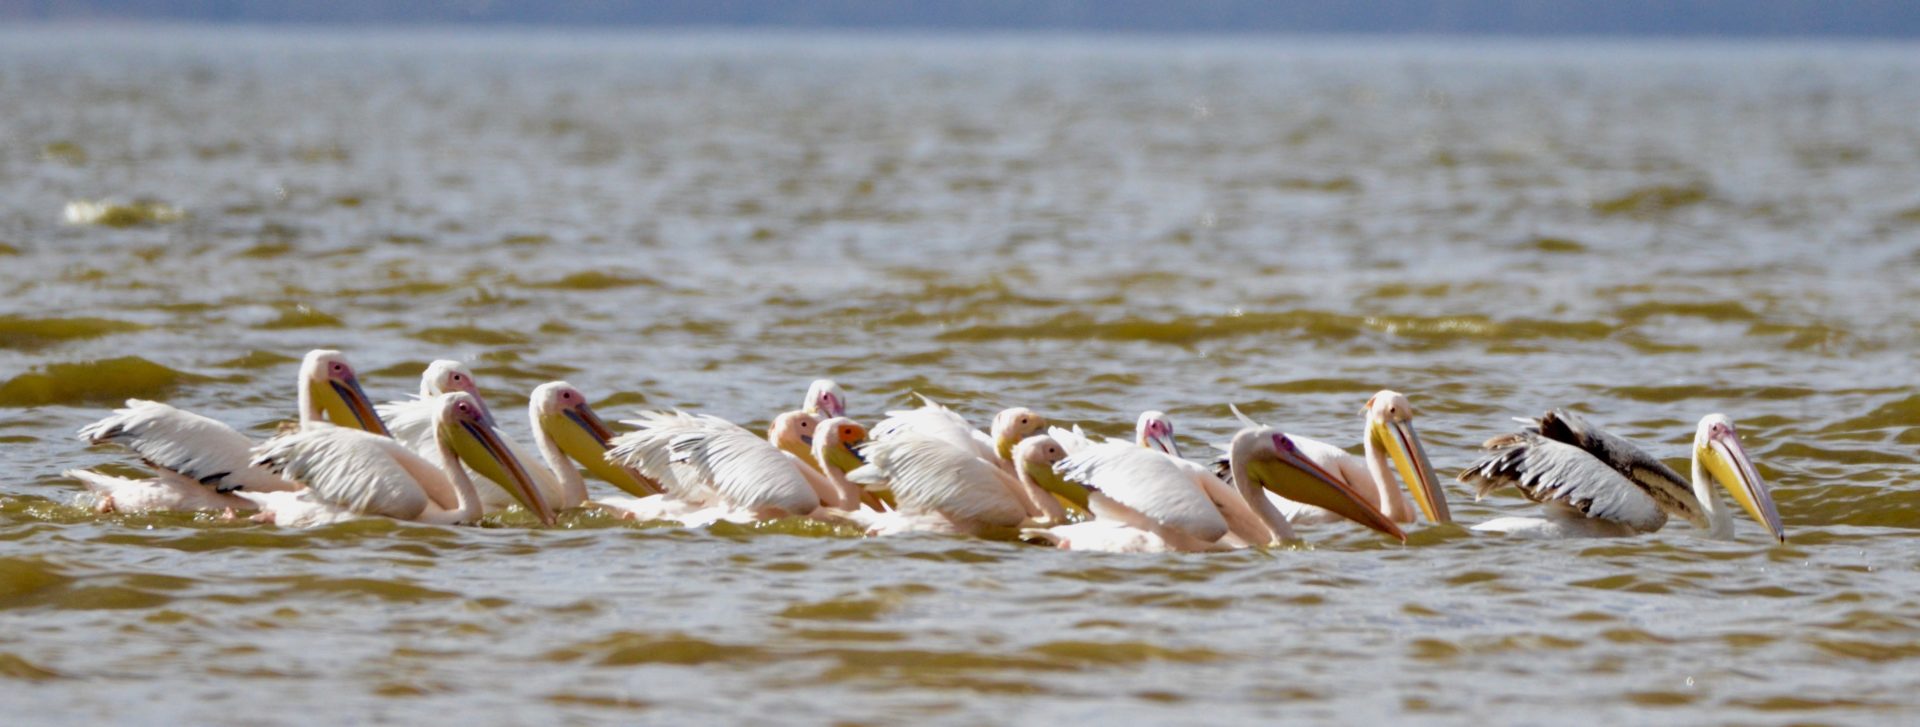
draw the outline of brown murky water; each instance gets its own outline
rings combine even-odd
[[[1909,46],[902,37],[19,29],[0,31],[0,691],[14,715],[126,722],[443,721],[1233,721],[1262,718],[1683,722],[1883,722],[1920,705],[1920,561],[1915,344],[1920,335],[1920,52]],[[1451,475],[1511,416],[1567,404],[1679,461],[1699,415],[1723,410],[1741,421],[1793,540],[1773,548],[1742,518],[1738,543],[1708,542],[1682,525],[1632,541],[1535,543],[1421,528],[1404,548],[1343,526],[1310,529],[1311,549],[1212,556],[1107,556],[936,537],[873,541],[795,525],[684,531],[575,515],[546,531],[513,514],[471,530],[366,522],[301,532],[187,516],[93,517],[60,469],[128,462],[71,435],[125,396],[161,398],[264,434],[290,415],[295,357],[322,344],[348,350],[378,398],[399,398],[430,358],[469,359],[507,420],[535,384],[563,377],[600,397],[603,412],[676,405],[761,424],[821,374],[843,381],[865,421],[922,390],[977,417],[1015,402],[1113,434],[1146,407],[1169,410],[1192,452],[1230,433],[1229,400],[1302,435],[1356,442],[1361,402],[1382,386],[1411,394],[1437,467]],[[1468,523],[1527,508],[1510,495],[1476,504],[1454,487],[1455,516]]]

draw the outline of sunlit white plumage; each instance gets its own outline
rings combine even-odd
[[[76,470],[65,473],[82,482],[93,495],[93,507],[100,512],[118,511],[251,509],[252,501],[229,494],[236,490],[266,492],[295,490],[298,486],[250,463],[253,440],[224,423],[153,401],[127,400],[126,407],[79,430],[79,438],[92,444],[113,443],[128,447],[158,471],[153,478],[138,480]],[[319,349],[305,355],[296,381],[299,420],[304,425],[326,419],[382,431],[350,365],[339,351]]]
[[[942,532],[980,535],[996,528],[1016,528],[1032,515],[1015,478],[973,450],[954,446],[951,441],[907,430],[884,440],[873,440],[860,449],[868,464],[849,473],[851,481],[893,493],[896,511],[872,517],[862,522],[870,534],[881,535],[909,532]]]
[[[1089,521],[1056,526],[1051,528],[1022,530],[1022,537],[1026,540],[1069,550],[1120,553],[1163,553],[1180,551],[1159,534],[1111,519],[1098,519]]]
[[[907,433],[944,442],[953,447],[990,461],[997,461],[998,457],[991,437],[975,429],[964,417],[932,399],[922,396],[923,406],[914,409],[889,411],[886,418],[872,428],[871,435],[875,442],[884,441]]]
[[[646,511],[663,519],[702,521],[711,516],[740,522],[810,514],[820,506],[820,499],[800,468],[805,466],[767,441],[738,426],[717,417],[655,412],[627,422],[641,429],[614,439],[607,456],[613,463],[628,466],[660,484],[667,492]],[[720,510],[720,515],[704,514],[699,517],[673,514],[687,507],[702,505]]]
[[[1074,549],[1114,549],[1132,552],[1167,548],[1182,549],[1279,545],[1292,537],[1290,531],[1275,532],[1246,504],[1244,497],[1202,465],[1179,457],[1172,422],[1162,411],[1143,411],[1136,423],[1136,436],[1133,442],[1110,438],[1104,443],[1095,443],[1077,425],[1071,429],[1051,428],[1048,433],[1073,456],[1058,468],[1060,476],[1098,494],[1086,494],[1084,506],[1097,516],[1107,513],[1100,528],[1075,528],[1050,535],[1032,532],[1032,539]],[[1172,536],[1172,541],[1154,531],[1170,526],[1156,517],[1166,509],[1164,503],[1141,502],[1143,492],[1171,498],[1190,514],[1208,506],[1224,524],[1227,535],[1205,538],[1211,531]],[[1120,492],[1108,491],[1086,477],[1095,468],[1103,478],[1122,482]],[[1213,528],[1212,519],[1196,515],[1207,520],[1207,528]],[[1077,531],[1080,537],[1065,537]],[[1126,532],[1121,526],[1139,531]]]
[[[1202,543],[1215,544],[1228,533],[1228,526],[1222,514],[1187,471],[1165,454],[1125,442],[1107,442],[1084,448],[1062,461],[1054,468],[1065,480],[1078,483],[1140,514],[1159,526],[1176,531]]]
[[[157,468],[222,492],[243,489],[258,491],[292,490],[298,487],[264,469],[251,466],[249,452],[254,445],[253,441],[227,424],[159,402],[131,399],[112,415],[78,430],[79,438],[92,444],[117,443],[127,447]]]
[[[1413,422],[1414,408],[1404,395],[1387,389],[1374,394],[1363,409],[1362,455],[1354,455],[1337,446],[1309,438],[1287,435],[1298,451],[1327,474],[1356,493],[1396,523],[1414,523],[1416,510],[1410,506],[1401,487],[1412,493],[1421,510],[1435,523],[1451,522],[1451,514]],[[1290,523],[1303,524],[1337,522],[1348,519],[1327,509],[1282,498],[1270,492],[1265,494]],[[1233,407],[1234,414],[1248,426],[1260,426]]]
[[[915,409],[894,411],[872,429],[872,440],[878,442],[909,435],[942,442],[954,450],[971,455],[999,469],[1006,477],[1029,513],[1043,521],[1052,523],[1065,522],[1065,511],[1055,499],[1017,473],[1012,451],[1019,442],[1046,429],[1048,420],[1024,406],[1005,409],[996,415],[988,433],[977,431],[959,414],[925,396],[919,396],[924,405]]]
[[[263,517],[281,525],[306,526],[365,514],[440,524],[468,524],[483,515],[482,505],[462,462],[477,455],[485,460],[468,463],[488,469],[504,469],[518,496],[529,498],[528,505],[545,522],[552,522],[551,514],[516,459],[493,437],[493,421],[473,395],[458,391],[435,398],[437,412],[433,426],[444,467],[421,456],[391,438],[327,425],[315,425],[255,447],[252,462],[306,487],[302,492],[259,496]],[[462,437],[479,448],[463,450],[476,454],[462,455]]]
[[[471,371],[461,362],[443,359],[431,362],[422,375],[419,393],[411,399],[391,401],[378,406],[377,410],[395,438],[417,454],[437,464],[440,449],[436,441],[433,423],[437,396],[458,391],[471,394],[483,409],[488,408]],[[473,481],[487,512],[497,512],[513,506],[516,502],[503,483],[498,483],[469,468],[466,472]],[[578,502],[567,504],[571,494],[551,469],[535,466],[527,470],[549,503],[560,509],[577,506]],[[534,453],[502,429],[495,433],[520,462],[535,463]]]

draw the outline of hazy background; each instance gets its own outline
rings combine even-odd
[[[1586,0],[1197,0],[1189,3],[1148,0],[810,0],[659,0],[652,2],[619,2],[612,0],[555,0],[548,2],[469,0],[386,1],[381,0],[0,0],[0,20],[120,20],[273,23],[453,23],[805,28],[875,28],[985,30],[1055,30],[1202,33],[1413,33],[1426,34],[1913,37],[1920,34],[1920,3],[1903,0],[1618,0],[1606,3]]]

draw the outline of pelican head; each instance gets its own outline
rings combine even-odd
[[[1055,471],[1054,465],[1067,457],[1066,451],[1056,440],[1046,435],[1035,435],[1023,439],[1013,448],[1013,460],[1019,472],[1044,490],[1083,510],[1088,509],[1089,491],[1084,485],[1066,480]]]
[[[1027,437],[1045,430],[1048,424],[1044,417],[1024,407],[1015,407],[1001,411],[994,419],[990,431],[996,452],[1002,460],[1013,461],[1012,451],[1015,445]]]
[[[1450,523],[1451,518],[1446,498],[1412,422],[1416,412],[1408,399],[1396,391],[1382,390],[1369,399],[1364,410],[1369,445],[1383,448],[1397,470],[1402,481],[1428,519],[1435,524]],[[1386,473],[1375,473],[1378,478]]]
[[[796,410],[783,413],[775,417],[769,426],[768,441],[776,447],[809,463],[813,462],[812,447],[815,433],[820,421],[818,416],[802,410]]]
[[[1174,428],[1170,419],[1165,413],[1156,410],[1142,413],[1137,421],[1136,430],[1136,441],[1140,446],[1156,450],[1177,458],[1181,455],[1173,438]]]
[[[529,420],[536,423],[537,433],[550,437],[562,453],[594,475],[633,495],[642,497],[660,493],[649,479],[639,476],[633,469],[609,462],[606,457],[613,434],[590,406],[581,391],[564,381],[545,383],[535,389],[530,397]]]
[[[317,412],[324,412],[327,419],[337,426],[349,427],[385,436],[391,436],[362,388],[353,367],[348,363],[344,354],[335,350],[317,349],[309,352],[303,360],[300,374],[303,403],[303,409],[310,407]]]
[[[457,361],[442,359],[431,362],[422,374],[420,396],[426,398],[457,391],[470,393],[480,402],[482,407],[486,405],[471,371],[463,364]]]
[[[818,379],[811,383],[802,410],[821,419],[845,416],[846,397],[840,386],[835,381],[828,379]]]
[[[438,436],[462,463],[493,482],[506,484],[507,491],[546,525],[554,524],[554,515],[542,492],[534,484],[521,463],[498,436],[493,418],[474,395],[464,392],[454,392],[441,396],[435,419]]]
[[[1693,489],[1703,508],[1708,511],[1712,537],[1732,538],[1731,518],[1727,511],[1719,505],[1707,481],[1716,481],[1758,522],[1765,526],[1773,537],[1783,544],[1787,539],[1767,485],[1757,472],[1741,441],[1733,421],[1724,414],[1715,413],[1702,418],[1697,427],[1693,450]]]
[[[1230,449],[1231,467],[1243,496],[1250,500],[1265,496],[1255,488],[1264,488],[1287,499],[1324,508],[1405,542],[1406,536],[1393,522],[1345,483],[1308,458],[1287,435],[1270,427],[1258,426],[1243,429],[1234,436]]]
[[[843,417],[832,417],[818,424],[815,428],[812,442],[814,459],[823,467],[830,467],[841,472],[848,472],[858,468],[864,464],[864,460],[857,452],[855,446],[865,439],[867,432],[865,428],[853,420]]]

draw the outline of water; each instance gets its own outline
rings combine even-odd
[[[1920,704],[1907,676],[1920,652],[1915,345],[1920,333],[1920,53],[1905,45],[1010,37],[990,38],[111,29],[0,31],[0,524],[0,692],[14,714],[114,722],[465,721],[1242,721],[1258,718],[1684,722],[1879,722]],[[868,423],[921,390],[979,421],[1013,403],[1115,435],[1143,408],[1170,411],[1190,454],[1230,435],[1229,401],[1299,434],[1354,444],[1364,399],[1383,386],[1411,395],[1436,466],[1448,478],[1513,417],[1567,404],[1679,464],[1700,414],[1731,413],[1773,486],[1792,544],[1773,548],[1743,515],[1737,543],[1707,542],[1683,524],[1631,541],[1534,543],[1422,527],[1404,547],[1348,527],[1311,527],[1309,549],[1207,556],[1112,556],[936,537],[869,541],[810,526],[646,528],[581,514],[541,531],[522,513],[461,530],[368,521],[301,533],[189,515],[91,516],[62,468],[129,470],[124,452],[86,449],[71,433],[127,396],[161,398],[264,435],[290,415],[295,358],[316,345],[348,350],[376,398],[399,398],[433,357],[468,359],[512,428],[525,391],[557,377],[586,389],[605,414],[678,405],[761,426],[821,375],[839,379]],[[1510,493],[1479,503],[1452,484],[1454,516],[1467,523],[1529,509]]]

